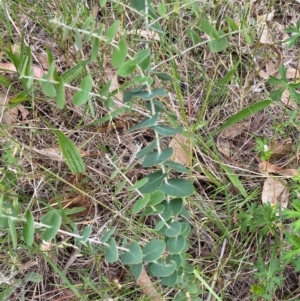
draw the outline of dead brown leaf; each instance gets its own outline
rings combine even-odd
[[[296,169],[285,169],[270,163],[270,162],[265,161],[261,161],[258,166],[259,171],[265,174],[273,173],[276,174],[289,177],[297,175],[298,173]]]
[[[150,31],[142,30],[135,31],[137,30],[132,30],[127,33],[129,34],[136,34],[140,36],[148,39],[149,40],[161,41],[160,40],[159,34],[155,31],[148,30]]]
[[[6,94],[0,92],[0,123],[7,125],[11,125],[17,122],[18,121],[19,113],[20,115],[20,120],[22,121],[26,120],[27,116],[28,116],[29,112],[24,106],[20,104],[10,109],[9,110],[8,106],[10,99]]]
[[[281,208],[287,208],[289,197],[289,191],[287,187],[287,183],[283,180],[279,180],[274,178],[267,178],[264,183],[262,191],[262,195],[261,198],[263,203],[269,203],[273,206],[277,205],[275,204],[280,204]]]
[[[48,70],[49,68],[49,62],[48,57],[46,52],[40,52],[42,53],[37,53],[36,56],[38,59],[40,64],[42,65],[43,69]]]
[[[171,140],[168,146],[173,148],[173,155],[171,159],[172,160],[183,165],[188,166],[190,161],[189,147],[189,143],[188,139],[181,134],[176,134]]]
[[[12,63],[0,63],[0,72],[10,72],[14,73],[18,71]],[[34,72],[34,76],[38,78],[42,78],[44,72],[42,68],[38,66],[32,66]]]
[[[122,107],[123,94],[119,91],[119,84],[118,77],[116,72],[108,68],[105,72],[105,78],[107,82],[110,81],[111,81],[111,86],[110,84],[109,92],[111,92],[116,90],[119,92],[113,96],[115,101],[116,107]]]
[[[271,142],[270,147],[270,151],[272,151],[272,155],[284,155],[289,154],[292,152],[293,148],[292,144],[292,140],[293,139],[289,138],[282,141],[275,141]]]
[[[298,106],[294,101],[290,99],[290,94],[289,90],[286,89],[283,93],[281,97],[281,101],[286,105],[291,108],[296,109],[298,108]]]

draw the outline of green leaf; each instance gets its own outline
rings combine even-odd
[[[144,197],[138,199],[133,206],[132,213],[135,214],[139,213],[143,208],[145,208],[150,198],[150,196],[151,195],[147,194],[145,195],[144,196]]]
[[[184,130],[183,129],[182,127],[173,128],[163,125],[159,125],[155,126],[150,127],[161,135],[164,136],[171,137],[178,133],[180,133]]]
[[[40,82],[41,88],[42,88],[42,92],[47,96],[53,98],[56,96],[56,90],[54,84],[49,81],[47,82]]]
[[[34,219],[32,213],[29,211],[27,211],[25,216],[26,218],[26,222],[23,227],[23,237],[25,242],[28,246],[32,246],[33,245],[35,228],[34,227]]]
[[[146,207],[144,211],[143,210],[143,214],[144,216],[149,215],[156,215],[161,214],[163,213],[165,208],[164,207],[164,206],[160,204],[156,206],[154,206]]]
[[[188,301],[187,297],[185,293],[186,292],[181,291],[177,294],[176,295],[174,299],[174,301]]]
[[[18,240],[17,233],[15,225],[15,222],[11,219],[9,217],[8,222],[10,234],[14,249],[17,249],[18,245]]]
[[[58,141],[63,158],[73,174],[80,173],[84,173],[85,171],[85,166],[81,156],[77,148],[73,143],[73,142],[66,137],[63,133],[57,130],[54,130],[54,132],[58,140]]]
[[[165,6],[161,1],[159,4],[158,2],[157,10],[160,15],[160,16],[164,17],[166,15],[166,11],[167,11]]]
[[[123,95],[123,102],[128,102],[133,100],[136,98],[140,98],[144,100],[150,100],[155,97],[163,97],[167,96],[167,92],[163,89],[159,88],[156,88],[149,92],[145,90],[141,90],[139,91],[133,90],[125,91]]]
[[[166,248],[166,245],[164,241],[155,239],[151,241],[147,244],[145,246],[142,250],[143,254],[143,261],[146,262],[152,262],[157,260],[161,258]]]
[[[165,195],[162,191],[158,190],[150,194],[150,197],[148,203],[147,201],[147,206],[155,206],[159,204],[164,200],[165,196]]]
[[[167,73],[161,72],[151,72],[154,74],[160,79],[164,81],[172,81],[174,80],[172,76]]]
[[[134,55],[133,60],[134,60],[136,64],[140,64],[141,63],[145,60],[150,56],[150,49],[148,48],[144,49],[143,49],[139,51]]]
[[[138,160],[145,156],[147,154],[151,152],[155,149],[157,148],[157,146],[156,139],[154,140],[146,147],[139,151],[136,155],[136,159]]]
[[[159,116],[159,115],[157,112],[156,114],[150,117],[147,117],[144,119],[139,123],[135,125],[129,129],[128,128],[128,132],[131,132],[142,128],[149,127],[150,127],[156,124],[158,120]]]
[[[174,271],[173,274],[167,277],[161,277],[162,284],[169,287],[174,287],[177,282],[178,277],[177,272],[178,271]]]
[[[100,239],[100,242],[103,243],[107,242],[108,240],[114,232],[116,229],[115,225],[113,228],[108,230]]]
[[[92,48],[91,53],[90,60],[93,61],[97,59],[99,53],[100,43],[100,39],[98,37],[94,37],[93,40],[92,44]]]
[[[120,24],[120,20],[117,20],[107,29],[106,36],[107,43],[111,43],[118,31]]]
[[[75,45],[79,51],[80,50],[82,49],[82,41],[81,36],[77,29],[75,31]]]
[[[140,188],[141,186],[145,185],[148,181],[150,179],[146,178],[143,178],[141,179],[135,183],[135,184],[128,188],[128,191],[133,191]]]
[[[107,0],[100,0],[99,2],[100,8],[101,8],[105,7]]]
[[[119,68],[123,63],[127,55],[127,51],[128,51],[127,45],[125,40],[121,39],[119,42],[117,47],[114,51],[112,55],[112,64],[115,68]]]
[[[81,232],[81,237],[79,238],[76,237],[75,239],[75,243],[85,243],[92,232],[92,228],[88,226],[85,226],[83,229],[82,234]]]
[[[127,60],[121,65],[117,71],[117,74],[122,77],[125,77],[131,75],[135,70],[137,65],[135,61],[133,60]]]
[[[63,109],[65,105],[65,94],[64,83],[62,77],[59,77],[59,83],[57,87],[57,91],[56,100],[57,104],[60,109]]]
[[[219,32],[220,37],[216,39],[213,39],[208,42],[208,46],[211,51],[215,53],[223,51],[227,47],[228,43],[226,36],[224,36],[224,32],[220,31]]]
[[[166,174],[164,174],[160,171],[158,171],[148,175],[147,174],[148,182],[138,190],[143,194],[151,193],[157,190],[161,187],[163,181],[166,176]]]
[[[169,251],[174,254],[178,254],[182,252],[182,251],[185,247],[186,243],[185,238],[182,236],[176,236],[178,237],[168,238],[166,243]]]
[[[201,28],[205,33],[211,37],[212,37],[216,39],[220,38],[219,37],[218,31],[215,28],[209,21],[204,19],[200,19],[199,21],[201,26]]]
[[[106,249],[105,250],[105,258],[109,263],[113,263],[117,261],[119,256],[118,253],[117,245],[115,239],[111,237],[107,242],[108,245]]]
[[[181,197],[185,197],[192,194],[194,190],[194,188],[192,184],[187,180],[183,179],[168,179],[167,184],[165,181],[162,185],[160,189],[165,193],[168,195],[176,196]]]
[[[213,131],[213,135],[215,135],[221,132],[225,129],[235,124],[244,119],[249,117],[254,114],[264,109],[271,104],[271,100],[263,100],[265,101],[258,102],[244,109],[230,117],[225,123],[214,132]]]
[[[43,276],[39,273],[34,272],[30,272],[26,274],[24,278],[25,282],[29,282],[40,283],[43,281]]]
[[[50,227],[45,230],[43,236],[43,240],[48,241],[54,238],[56,235],[60,227],[61,223],[61,217],[57,210],[51,210],[53,211],[49,211],[46,215],[41,218],[41,223]]]
[[[175,262],[165,263],[161,261],[159,261],[151,264],[150,269],[153,276],[160,277],[167,277],[173,274],[176,268],[176,264]]]
[[[191,225],[188,223],[184,222],[180,222],[181,226],[181,231],[180,235],[182,235],[184,237],[188,237],[191,231]]]
[[[141,70],[147,70],[149,68],[151,61],[150,54],[147,58],[146,56],[146,59],[139,63],[138,64]]]
[[[167,227],[165,231],[165,235],[168,237],[175,237],[179,235],[181,231],[181,226],[180,222],[176,221],[172,222],[169,226],[170,227]]]
[[[172,148],[168,148],[166,149],[161,151],[160,153],[156,152],[152,152],[146,155],[142,164],[143,167],[148,167],[160,164],[169,159],[173,154],[173,150]]]
[[[130,2],[133,8],[137,10],[138,11],[146,10],[145,9],[145,0],[130,0]]]
[[[228,25],[230,29],[234,31],[238,31],[239,30],[239,26],[237,24],[233,19],[228,16],[225,16],[225,20],[226,20]]]
[[[71,81],[78,77],[78,76],[81,72],[83,68],[84,67],[88,64],[90,60],[86,60],[78,63],[73,67],[65,72],[61,75],[63,82],[66,84],[70,83]]]
[[[165,210],[170,210],[172,213],[172,215],[176,215],[180,213],[182,211],[183,207],[183,199],[181,198],[173,198],[175,199],[171,199],[169,202],[165,201],[163,203],[164,207],[165,205]]]
[[[136,281],[138,280],[142,272],[143,268],[143,263],[138,263],[140,264],[130,264],[130,270],[134,277],[135,277]]]
[[[194,46],[195,45],[196,45],[200,43],[201,41],[200,37],[199,36],[195,31],[191,29],[187,29],[186,31],[187,35],[192,42]]]
[[[137,264],[142,263],[143,259],[143,254],[139,244],[136,242],[132,242],[129,247],[129,251],[124,253],[121,257],[121,262],[124,264]]]
[[[183,173],[189,173],[189,170],[183,165],[179,163],[171,161],[167,161],[163,163],[163,165],[168,167],[178,172]]]
[[[91,92],[93,83],[93,79],[92,79],[91,75],[88,75],[82,79],[80,86],[81,90],[76,92],[73,96],[73,101],[75,105],[80,105],[85,104],[89,97],[89,93]]]

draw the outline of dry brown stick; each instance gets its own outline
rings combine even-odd
[[[143,266],[141,274],[137,281],[138,284],[141,288],[144,293],[153,301],[164,301],[164,298],[158,293],[151,280],[147,272]]]

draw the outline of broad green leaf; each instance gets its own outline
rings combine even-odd
[[[181,231],[180,235],[182,235],[184,237],[188,237],[191,231],[191,225],[189,223],[185,222],[180,222],[181,226]]]
[[[173,150],[172,148],[168,148],[166,149],[161,151],[160,153],[156,152],[152,152],[146,155],[142,164],[143,167],[148,167],[160,164],[169,159],[173,154]]]
[[[57,91],[56,100],[57,104],[60,109],[63,109],[65,105],[65,92],[64,83],[61,76],[60,78],[59,76],[59,83],[57,87]]]
[[[127,60],[121,65],[117,71],[117,74],[122,77],[126,77],[130,75],[135,71],[136,67],[137,66],[135,61],[133,60]]]
[[[80,34],[77,29],[76,31],[75,29],[75,45],[79,51],[80,50],[82,49],[82,39]]]
[[[138,199],[133,206],[132,213],[135,214],[139,213],[143,208],[145,208],[150,198],[150,195],[149,194],[145,194],[144,197]]]
[[[184,130],[183,129],[182,127],[173,128],[163,125],[159,125],[155,126],[150,127],[161,135],[164,136],[171,137],[178,133],[180,133]]]
[[[167,263],[174,261],[176,264],[177,265],[177,269],[186,263],[186,255],[182,253],[178,254],[172,254],[167,257],[166,260]]]
[[[114,232],[116,229],[115,225],[112,229],[107,230],[107,232],[100,238],[100,242],[103,243],[107,242],[108,240]]]
[[[81,238],[78,239],[78,242],[83,242],[83,243],[87,241],[88,237],[90,236],[92,232],[92,228],[88,226],[85,226],[83,229],[82,233],[81,234]]]
[[[157,260],[161,258],[166,248],[166,245],[164,241],[155,239],[157,240],[153,240],[146,244],[144,248],[142,249],[143,255],[143,261],[146,262],[152,262]]]
[[[105,7],[107,0],[100,0],[99,2],[100,8],[101,8]]]
[[[61,217],[57,210],[51,210],[53,211],[49,211],[46,215],[41,218],[41,223],[50,227],[51,228],[46,228],[43,235],[43,240],[48,241],[54,238],[56,235],[60,227],[61,223]]]
[[[157,148],[157,146],[156,139],[154,140],[146,147],[139,151],[136,155],[136,159],[138,160],[145,156],[147,154],[151,152],[155,149]]]
[[[136,280],[138,280],[142,272],[143,268],[143,263],[138,263],[140,264],[131,264],[129,265],[131,273],[132,273]]]
[[[115,239],[111,237],[107,242],[108,245],[106,249],[105,250],[105,258],[109,263],[113,263],[117,261],[119,257],[118,252],[117,245]]]
[[[54,130],[54,132],[58,140],[58,141],[63,158],[73,174],[78,173],[84,173],[85,171],[85,166],[81,156],[77,148],[70,139],[67,138],[63,133],[58,130]]]
[[[160,101],[156,99],[152,99],[152,101],[151,102],[147,102],[145,106],[150,112],[151,110],[151,103],[153,103],[155,107],[155,111],[158,112],[163,112],[165,113],[170,117],[175,120],[177,120],[177,115],[174,114],[166,110],[163,105]]]
[[[0,229],[4,229],[8,227],[8,219],[10,219],[17,218],[18,214],[17,214],[16,210],[12,204],[6,203],[7,202],[2,203],[1,199],[1,195],[0,197]],[[3,195],[2,196],[3,198]]]
[[[56,90],[54,84],[49,81],[45,82],[40,82],[41,88],[42,88],[42,92],[47,96],[53,98],[56,96]]]
[[[151,61],[150,55],[147,57],[145,57],[147,58],[139,63],[138,62],[138,66],[139,66],[142,71],[143,69],[143,71],[148,69],[150,65]]]
[[[8,220],[9,230],[14,249],[17,249],[18,245],[18,241],[16,228],[15,223],[12,219],[9,218]]]
[[[181,291],[177,294],[176,295],[174,299],[174,301],[188,301],[187,297],[185,293],[186,292]]]
[[[176,221],[172,222],[169,226],[170,227],[167,227],[165,231],[165,235],[168,237],[175,237],[179,235],[181,231],[181,226],[180,222]]]
[[[200,19],[199,21],[201,26],[201,28],[205,33],[211,37],[215,38],[213,39],[218,39],[219,37],[218,31],[215,28],[209,21],[204,19]]]
[[[88,64],[90,60],[86,60],[78,63],[73,67],[65,72],[61,75],[63,82],[66,84],[70,83],[71,81],[78,77],[78,76],[81,72],[83,68],[84,67]]]
[[[109,91],[112,81],[110,79],[102,88],[100,94],[102,96],[106,96]]]
[[[249,117],[254,114],[264,109],[271,104],[271,100],[263,100],[265,101],[258,102],[246,108],[230,117],[225,123],[214,132],[213,131],[213,135],[215,135],[221,132],[225,129],[235,124],[244,119]]]
[[[165,196],[165,195],[162,191],[158,190],[150,194],[150,197],[148,203],[147,201],[147,206],[155,206],[159,204],[164,200]]]
[[[91,75],[88,75],[82,79],[80,86],[81,90],[76,92],[73,96],[73,101],[75,105],[81,105],[85,103],[88,100],[89,96],[90,91],[91,93],[93,83],[93,79],[92,79]]]
[[[165,201],[163,203],[164,207],[165,205],[166,210],[170,210],[172,213],[172,215],[176,215],[180,213],[182,211],[183,207],[183,199],[181,198],[173,198],[175,199],[171,199],[169,202]]]
[[[112,64],[115,68],[119,68],[123,63],[127,55],[127,50],[128,52],[126,41],[122,39],[121,39],[118,44],[117,48],[114,51],[112,55]]]
[[[228,25],[230,29],[234,31],[238,31],[239,30],[239,26],[237,24],[233,19],[228,16],[225,16],[225,20],[226,20]]]
[[[26,217],[26,221],[23,227],[23,237],[25,242],[28,246],[32,246],[33,245],[35,228],[34,227],[34,219],[32,213],[29,211],[27,211],[25,217]]]
[[[151,127],[157,123],[159,116],[159,115],[157,112],[156,114],[150,117],[147,117],[144,119],[139,123],[135,125],[129,129],[128,128],[128,132],[131,132],[142,128],[149,127],[147,128]]]
[[[220,31],[219,30],[219,35],[220,37],[216,39],[213,39],[208,42],[208,46],[211,51],[215,53],[223,51],[227,47],[228,43],[228,41],[226,37],[224,36],[224,32]]]
[[[172,76],[167,73],[161,72],[152,72],[152,74],[154,74],[160,79],[164,81],[172,81],[174,80]]]
[[[143,194],[151,193],[155,191],[161,187],[163,181],[166,176],[166,174],[164,174],[160,171],[158,171],[147,175],[148,181],[145,185],[138,189]]]
[[[140,188],[141,186],[145,185],[148,181],[149,179],[145,177],[146,178],[143,178],[136,182],[135,184],[128,188],[128,191],[133,191]]]
[[[167,161],[163,163],[163,165],[168,167],[178,172],[183,173],[189,173],[189,170],[183,165],[179,163],[171,161]]]
[[[159,261],[157,262],[151,263],[150,268],[152,275],[158,277],[167,277],[173,274],[176,268],[176,263],[174,262],[169,263],[165,263],[161,261]]]
[[[25,282],[29,282],[40,283],[43,281],[43,276],[39,273],[34,272],[30,272],[26,274],[24,278]]]
[[[185,197],[192,194],[194,190],[194,188],[192,184],[188,180],[182,179],[177,179],[173,178],[175,179],[168,179],[167,184],[165,181],[162,185],[160,189],[165,193],[168,195],[176,196],[181,197]]]
[[[145,0],[130,0],[130,2],[133,8],[137,10],[138,11],[146,10],[145,9]]]
[[[150,56],[150,49],[148,48],[141,50],[136,53],[133,58],[133,60],[134,60],[136,64],[140,64],[141,63],[145,60]]]
[[[156,215],[161,214],[163,213],[165,209],[163,205],[159,204],[160,205],[154,206],[146,207],[144,211],[143,212],[144,217],[146,215]]]
[[[107,30],[106,33],[106,37],[107,43],[111,43],[118,31],[120,24],[120,20],[116,20]]]
[[[189,38],[193,43],[193,45],[196,45],[200,43],[201,41],[200,37],[199,36],[195,31],[191,29],[187,29],[186,31],[187,35]]]
[[[138,91],[132,90],[134,91],[125,91],[123,95],[123,102],[128,102],[133,100],[136,98],[140,98],[144,100],[150,100],[155,97],[163,97],[167,96],[167,92],[163,89],[159,88],[156,88],[151,91],[150,92],[145,90]]]
[[[94,37],[93,40],[92,44],[92,48],[91,53],[90,60],[93,61],[97,59],[99,53],[100,43],[100,39],[98,37]]]
[[[177,271],[174,271],[173,274],[167,277],[161,277],[161,281],[163,285],[170,287],[174,287],[176,283],[178,278]]]
[[[185,238],[182,236],[178,236],[176,237],[168,238],[166,243],[169,251],[174,254],[178,254],[182,252],[185,247],[186,243]]]
[[[121,257],[121,262],[124,264],[137,264],[142,263],[143,259],[143,254],[139,244],[136,242],[132,242],[129,247],[129,251],[124,253]]]
[[[160,15],[160,16],[164,17],[166,15],[167,9],[166,11],[166,7],[161,1],[159,4],[158,2],[157,10]]]
[[[179,288],[183,289],[187,287],[189,283],[189,276],[183,273],[183,274],[180,275],[177,280],[177,284]]]

